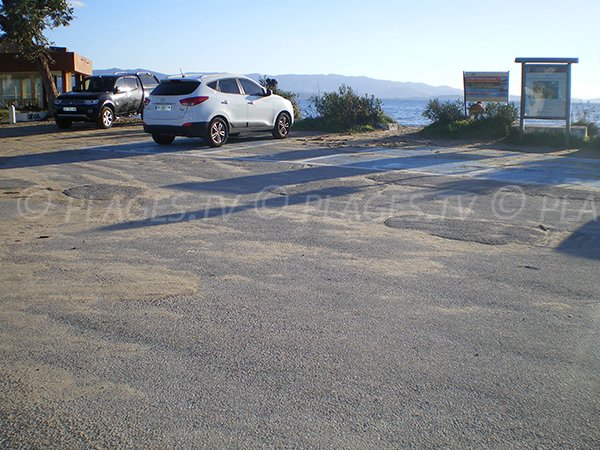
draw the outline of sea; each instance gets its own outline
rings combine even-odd
[[[406,126],[425,127],[431,122],[422,115],[428,103],[429,99],[382,99],[382,107],[385,112],[397,122],[401,125]],[[591,110],[596,122],[600,125],[600,103],[572,103],[573,120],[576,120],[578,116],[584,109]],[[299,99],[299,105],[304,117],[314,117],[316,112],[309,99]]]

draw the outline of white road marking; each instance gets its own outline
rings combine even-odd
[[[490,151],[450,152],[432,148],[397,150],[386,148],[358,148],[352,153],[340,153],[296,160],[273,159],[266,155],[232,155],[233,152],[271,146],[282,145],[279,141],[260,143],[251,143],[244,145],[227,144],[227,147],[213,150],[192,149],[170,152],[153,145],[140,144],[138,148],[122,149],[118,147],[94,148],[94,151],[102,151],[138,155],[163,155],[261,163],[273,163],[304,166],[331,167],[354,170],[358,172],[392,172],[403,171],[408,173],[431,176],[465,177],[492,180],[525,185],[551,185],[561,187],[573,187],[600,190],[600,160],[519,153],[504,151]],[[137,143],[125,143],[129,145]]]
[[[338,157],[344,154],[332,154],[330,155],[325,155],[312,158],[309,158],[301,160],[303,163],[308,164],[315,162],[313,161],[318,161],[331,158],[334,157]],[[358,153],[351,153],[350,155],[354,154],[358,154],[361,152],[356,152]]]

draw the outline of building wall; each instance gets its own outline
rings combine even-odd
[[[47,102],[38,69],[35,63],[28,60],[16,52],[0,52],[0,107],[4,108],[10,104],[14,104],[19,110],[28,110],[43,109],[47,107]],[[53,60],[50,64],[50,68],[55,79],[59,92],[66,92],[78,85],[82,77],[92,74],[92,61],[74,52],[69,52],[64,48],[55,48],[50,54]]]
[[[44,101],[43,94],[43,89],[41,79],[38,73],[18,73],[14,74],[0,74],[0,107],[3,108],[14,103],[17,109],[28,109],[43,108]]]
[[[50,63],[50,70],[54,72],[76,72],[85,75],[92,75],[92,61],[74,52],[69,52],[65,49],[56,49],[50,51],[50,56],[52,60]],[[17,53],[11,52],[0,52],[0,73],[31,72],[38,72],[36,64]]]

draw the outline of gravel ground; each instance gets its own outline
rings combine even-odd
[[[0,446],[5,448],[296,447],[377,448],[381,447],[598,448],[600,444],[600,281],[600,227],[597,220],[600,191],[550,185],[511,185],[490,179],[426,174],[402,170],[376,171],[354,166],[321,166],[304,160],[341,154],[349,159],[380,147],[404,151],[433,145],[456,153],[500,149],[492,143],[454,143],[420,139],[410,129],[361,135],[294,135],[283,143],[262,135],[237,138],[218,151],[205,147],[201,140],[176,140],[174,146],[158,149],[134,122],[103,131],[83,124],[59,133],[51,123],[0,127]],[[553,160],[580,153],[534,150]]]

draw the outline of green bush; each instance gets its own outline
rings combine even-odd
[[[527,131],[521,138],[519,128],[513,128],[506,140],[507,143],[522,145],[538,146],[562,149],[568,147],[566,146],[564,129],[559,129],[543,131]],[[568,148],[579,148],[600,149],[600,137],[597,137],[587,142],[584,140],[575,136],[571,136]]]
[[[464,104],[460,101],[449,101],[442,103],[437,99],[429,101],[423,116],[432,120],[432,124],[426,127],[422,132],[425,136],[455,138],[501,138],[509,135],[512,124],[517,118],[517,108],[512,104],[507,105],[496,103],[487,104],[483,113],[474,118],[465,118],[464,113]]]
[[[588,130],[588,136],[592,139],[599,135],[599,129],[600,115],[596,111],[594,107],[592,107],[589,102],[585,105],[577,107],[579,108],[575,111],[574,118],[572,124],[580,126],[587,126]]]
[[[485,112],[483,114],[483,119],[492,119],[497,121],[509,127],[517,120],[518,116],[518,110],[514,104],[488,103],[485,108]]]
[[[382,108],[382,101],[376,98],[372,95],[359,95],[354,92],[352,88],[346,85],[341,85],[336,92],[325,93],[321,95],[311,97],[311,101],[313,105],[318,117],[311,121],[313,126],[326,131],[342,132],[345,131],[367,131],[374,130],[379,123],[391,123],[395,121],[385,114]]]
[[[302,117],[300,108],[298,104],[298,94],[287,91],[284,91],[278,88],[278,82],[275,78],[270,78],[265,75],[259,78],[259,83],[264,87],[271,90],[275,94],[285,98],[289,100],[292,104],[294,116],[294,120],[300,120]]]
[[[596,136],[595,138],[590,141],[589,146],[590,148],[600,150],[600,136]]]
[[[598,121],[600,117],[589,103],[585,105],[579,105],[573,116],[572,125],[584,126],[588,126],[588,141],[572,135],[570,139],[569,148],[592,149],[600,149],[600,137],[598,127]],[[531,145],[555,148],[566,148],[564,128],[549,129],[542,131],[536,131],[528,130],[522,137],[518,128],[512,128],[505,142],[520,145]]]
[[[432,123],[443,124],[449,124],[453,122],[461,120],[465,118],[463,104],[461,101],[447,101],[442,103],[439,99],[430,99],[425,110],[422,114],[424,117],[432,121]]]

